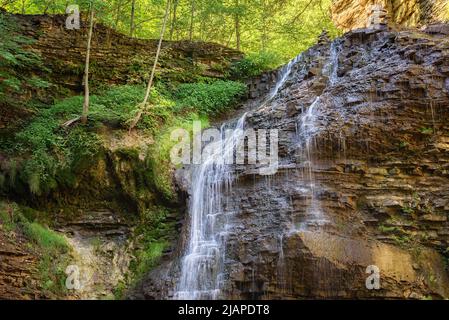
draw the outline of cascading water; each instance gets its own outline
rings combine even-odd
[[[225,159],[233,156],[236,144],[244,133],[245,114],[238,121],[231,135],[227,136],[223,141],[211,142],[222,145],[214,147],[215,152],[208,155],[199,166],[192,169],[192,197],[189,208],[190,218],[190,231],[189,244],[186,255],[183,260],[180,281],[175,298],[180,299],[216,299],[220,297],[220,287],[223,275],[224,244],[226,236],[227,225],[221,208],[222,188],[231,188],[234,175],[232,166],[225,163]],[[222,126],[222,137],[225,130]]]
[[[290,75],[292,71],[292,68],[301,60],[302,56],[302,54],[300,54],[293,59],[285,66],[281,69],[278,75],[278,80],[273,88],[270,93],[268,99],[267,98],[264,104],[265,104],[271,101],[278,93],[281,88],[285,83]]]
[[[330,52],[330,56],[328,60],[328,62],[324,68],[324,72],[329,78],[329,85],[333,86],[337,83],[338,79],[338,75],[339,55],[342,49],[341,47],[341,43],[337,40],[336,40],[331,43]]]
[[[320,129],[317,125],[317,119],[319,115],[319,109],[322,102],[321,96],[318,96],[308,108],[301,113],[297,126],[299,143],[298,144],[300,160],[304,164],[303,185],[303,193],[307,194],[310,200],[305,221],[301,222],[298,229],[301,231],[307,230],[311,226],[321,226],[330,222],[324,218],[317,196],[316,184],[313,169],[313,160],[312,151],[316,149],[316,142],[315,137]],[[328,77],[328,85],[331,87],[337,84],[338,78],[339,55],[341,51],[341,43],[337,40],[331,43],[329,58],[323,68],[323,74]],[[293,231],[297,231],[296,226]]]
[[[300,161],[303,163],[303,168],[304,172],[302,181],[303,189],[302,187],[303,192],[309,197],[310,201],[307,211],[307,218],[299,225],[299,230],[306,230],[311,225],[322,225],[327,222],[323,217],[321,208],[316,198],[317,192],[315,183],[315,179],[313,171],[313,160],[312,151],[316,148],[315,143],[315,136],[319,130],[316,123],[320,104],[320,97],[317,97],[313,103],[308,107],[307,111],[303,112],[300,118],[299,130],[298,134],[299,142]]]
[[[226,217],[222,209],[222,193],[223,187],[229,191],[232,187],[232,183],[235,178],[233,165],[226,164],[224,159],[228,159],[233,156],[239,142],[244,134],[244,130],[246,114],[238,120],[232,133],[226,135],[222,142],[211,142],[222,144],[217,148],[212,147],[208,150],[219,150],[206,155],[200,164],[192,169],[192,191],[189,209],[190,225],[189,244],[182,262],[180,278],[175,295],[175,299],[221,299],[221,290],[224,279],[224,267],[226,236],[228,225]],[[278,76],[278,81],[261,107],[265,106],[274,99],[289,77],[295,64],[302,58],[300,54],[280,70]],[[226,129],[230,125],[223,125],[221,132],[224,137]]]

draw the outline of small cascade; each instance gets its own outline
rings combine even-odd
[[[330,55],[328,61],[324,67],[323,70],[325,75],[328,76],[330,86],[337,84],[338,79],[339,55],[342,49],[341,47],[341,43],[337,40],[336,40],[331,43],[330,51]]]
[[[317,201],[317,193],[318,193],[313,170],[313,157],[312,153],[316,146],[316,142],[315,137],[320,129],[317,125],[316,121],[319,113],[321,98],[317,97],[314,101],[301,115],[297,127],[299,128],[298,137],[299,159],[303,165],[302,186],[301,191],[310,199],[307,207],[305,221],[302,221],[299,226],[297,231],[302,231],[306,230],[311,226],[320,226],[327,223],[323,216],[319,201]]]
[[[286,273],[287,269],[285,259],[283,246],[284,244],[284,236],[282,233],[279,237],[279,255],[277,265],[277,283],[279,283],[279,288],[284,294],[287,290],[287,277]]]
[[[246,113],[237,122],[229,136],[227,128],[233,124],[226,124],[221,129],[223,141],[214,143],[220,143],[220,147],[216,148],[212,146],[209,150],[217,150],[203,158],[201,164],[192,168],[192,189],[189,209],[190,225],[189,243],[184,257],[181,264],[181,275],[174,298],[183,300],[204,299],[222,299],[222,287],[225,275],[224,270],[226,235],[229,228],[228,220],[222,209],[223,192],[232,190],[232,184],[236,177],[233,166],[225,163],[225,159],[232,158],[239,142],[244,134]],[[295,64],[302,58],[300,54],[279,71],[277,83],[261,107],[266,105],[274,99],[289,77]]]
[[[275,86],[271,91],[269,95],[264,104],[268,103],[269,102],[274,98],[275,98],[279,91],[285,83],[290,75],[294,66],[302,59],[302,54],[299,54],[298,56],[293,59],[286,65],[282,68],[280,70],[278,74],[278,80]]]

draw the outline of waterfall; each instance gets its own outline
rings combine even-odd
[[[222,137],[226,137],[220,142],[211,142],[221,144],[219,148],[210,148],[214,150],[219,150],[206,155],[200,164],[192,168],[192,175],[191,196],[189,208],[190,228],[189,243],[181,263],[181,273],[174,299],[217,299],[221,298],[222,285],[225,277],[224,268],[226,233],[229,227],[226,216],[222,209],[222,190],[229,191],[235,178],[233,166],[225,163],[224,159],[232,158],[239,142],[244,134],[246,113],[237,122],[229,135],[229,129],[233,124],[224,124],[221,129]],[[301,59],[301,54],[279,70],[276,84],[261,106],[266,105],[274,99],[289,77],[295,64]]]
[[[267,98],[264,104],[265,104],[269,102],[277,95],[279,91],[285,83],[290,75],[292,71],[293,66],[297,64],[301,59],[303,54],[299,54],[286,65],[282,68],[280,70],[278,74],[277,79],[278,79],[274,87],[271,91],[269,95],[268,100]]]
[[[236,144],[244,133],[245,113],[238,121],[233,131],[221,142],[211,142],[223,144],[218,148],[213,148],[217,151],[210,154],[202,161],[201,165],[194,167],[192,173],[192,196],[189,207],[190,223],[189,245],[187,249],[187,253],[183,259],[180,282],[175,298],[180,299],[219,299],[221,281],[223,274],[224,245],[227,226],[221,205],[222,195],[222,188],[231,188],[234,177],[232,165],[225,164],[224,158],[233,157]],[[226,126],[222,126],[222,134],[223,136]]]
[[[329,84],[332,86],[336,84],[338,80],[338,69],[339,63],[338,58],[339,60],[339,55],[342,49],[341,47],[341,43],[339,43],[337,39],[331,43],[330,51],[330,55],[328,61],[324,67],[323,69],[324,73],[328,76],[329,80]]]
[[[304,166],[304,171],[301,191],[307,195],[310,200],[307,210],[307,216],[304,221],[300,223],[299,228],[296,225],[291,232],[308,230],[310,226],[321,226],[326,225],[329,221],[324,218],[320,204],[317,200],[317,194],[318,192],[313,171],[313,158],[312,153],[316,148],[316,142],[315,137],[320,129],[317,124],[317,120],[319,116],[319,111],[323,98],[319,95],[306,110],[302,110],[301,114],[296,125],[298,138],[299,157]],[[334,86],[338,80],[338,68],[339,64],[338,60],[341,49],[341,45],[337,40],[331,43],[329,58],[323,68],[323,74],[327,75],[329,79],[329,86]]]

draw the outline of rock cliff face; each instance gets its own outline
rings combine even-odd
[[[87,29],[84,19],[82,19],[80,30],[69,30],[65,28],[66,15],[49,16],[45,15],[28,16],[15,15],[23,29],[23,34],[37,41],[31,46],[44,57],[45,64],[51,71],[50,79],[54,83],[77,92],[82,91],[82,85],[83,67],[86,53]],[[91,57],[92,82],[105,85],[139,82],[147,78],[149,71],[152,67],[157,46],[157,40],[132,39],[100,24],[96,24],[93,37]],[[222,77],[232,61],[242,58],[242,53],[217,44],[185,41],[164,41],[159,66],[159,73],[161,78],[183,81],[199,76]]]
[[[375,4],[381,4],[388,12],[391,24],[395,24],[403,26],[418,26],[438,21],[447,21],[449,18],[449,9],[447,0],[334,0],[332,7],[332,16],[333,20],[338,27],[347,31],[366,27],[370,11],[371,6]]]
[[[448,245],[448,167],[449,163],[448,134],[449,73],[448,66],[449,44],[444,36],[407,32],[377,32],[362,30],[350,33],[330,45],[312,48],[302,57],[277,97],[268,105],[249,114],[247,122],[256,128],[277,128],[281,130],[280,139],[281,170],[269,179],[243,171],[231,192],[227,195],[225,209],[233,218],[231,235],[227,243],[229,279],[225,290],[231,298],[367,298],[371,297],[402,298],[445,297],[449,294],[448,277],[443,261]],[[381,270],[381,290],[369,290],[365,287],[366,267],[376,265]]]
[[[251,167],[236,167],[237,177],[232,188],[224,190],[220,216],[228,220],[224,251],[222,297],[235,299],[302,298],[322,299],[337,298],[449,298],[449,280],[447,268],[449,237],[449,170],[449,43],[445,34],[413,31],[390,32],[363,29],[349,33],[331,43],[315,46],[300,56],[275,98],[257,109],[255,101],[249,102],[250,111],[247,116],[247,126],[262,129],[279,129],[280,168],[274,176],[259,176]],[[175,290],[180,267],[179,258],[183,253],[189,227],[187,223],[177,253],[161,269],[153,271],[132,298],[172,298]],[[371,290],[366,287],[367,272],[374,266],[380,270],[380,290]],[[254,96],[276,82],[271,74],[252,84]],[[189,192],[189,172],[179,171],[182,183]]]

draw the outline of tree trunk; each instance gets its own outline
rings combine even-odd
[[[176,23],[177,25],[177,9],[179,1],[180,0],[174,0],[173,7],[173,14],[171,23],[170,34],[170,40],[173,40],[173,37],[174,33],[177,28]],[[175,38],[178,40],[178,37]]]
[[[193,39],[194,26],[195,8],[195,0],[191,0],[191,10],[190,25],[189,36],[189,40],[192,41]]]
[[[114,22],[114,27],[117,31],[118,28],[118,25],[120,20],[120,16],[122,5],[122,0],[118,0],[120,1],[117,1],[116,14]]]
[[[171,1],[167,0],[167,4],[165,10],[165,14],[163,20],[163,24],[161,30],[158,46],[154,63],[148,84],[146,91],[145,97],[140,107],[140,109],[136,117],[133,121],[130,126],[130,132],[137,125],[145,109],[148,102],[152,87],[155,74],[162,45],[164,35],[169,14]]]
[[[267,23],[267,7],[266,0],[262,0],[262,7],[261,22],[262,30],[261,43],[261,47],[262,51],[266,51],[268,39],[267,28],[268,28]]]
[[[91,2],[90,22],[88,35],[87,48],[84,76],[84,90],[85,88],[84,99],[83,110],[81,120],[83,124],[87,123],[87,119],[88,115],[90,102],[89,81],[89,73],[90,55],[92,38],[94,21],[94,14],[95,16],[93,4]]]
[[[241,43],[240,24],[240,13],[238,12],[239,8],[239,0],[235,0],[235,7],[237,11],[236,10],[235,17],[235,23],[236,41],[236,47],[240,52],[241,47]]]
[[[135,28],[135,8],[136,0],[132,0],[131,10],[130,25],[130,37],[132,37],[134,36]]]

